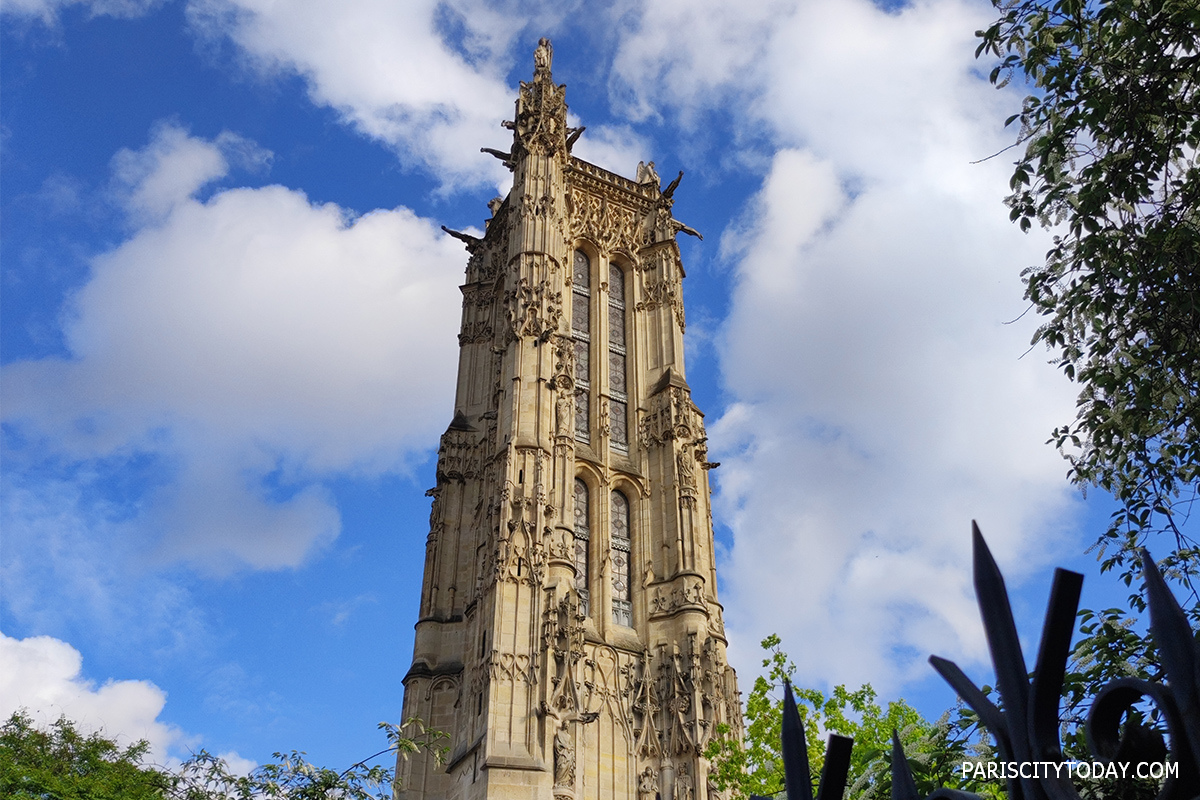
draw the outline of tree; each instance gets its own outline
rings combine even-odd
[[[84,738],[70,721],[62,717],[48,732],[34,727],[28,713],[16,712],[0,730],[0,797],[70,800],[254,800],[390,800],[393,795],[394,769],[369,765],[373,760],[393,753],[402,757],[419,750],[428,750],[441,757],[444,733],[427,729],[416,718],[400,727],[380,722],[389,742],[386,748],[340,772],[311,764],[302,752],[274,753],[274,761],[257,767],[246,776],[234,774],[224,760],[201,750],[174,770],[143,763],[149,746],[144,740],[124,749],[98,732]]]
[[[149,746],[144,740],[123,748],[100,734],[82,735],[68,719],[61,718],[47,730],[36,729],[28,713],[17,711],[0,728],[0,796],[8,798],[58,798],[62,800],[159,800],[170,783],[166,774],[142,764]]]
[[[303,752],[273,753],[274,761],[260,766],[244,776],[232,773],[225,761],[202,750],[168,775],[168,795],[183,800],[265,800],[269,798],[292,800],[392,800],[395,776],[394,768],[370,764],[376,759],[394,753],[403,758],[419,750],[430,750],[439,760],[443,753],[440,743],[446,733],[427,729],[420,720],[414,718],[400,727],[384,722],[378,726],[386,735],[389,746],[342,771],[310,764]]]
[[[1027,82],[1032,92],[1008,124],[1019,122],[1019,155],[1011,178],[1010,217],[1027,231],[1035,222],[1056,234],[1044,264],[1024,270],[1025,297],[1044,319],[1033,340],[1045,344],[1066,376],[1080,385],[1075,420],[1054,430],[1051,439],[1070,462],[1069,478],[1083,487],[1094,486],[1111,493],[1121,504],[1097,543],[1102,570],[1118,569],[1127,586],[1139,576],[1139,548],[1165,536],[1171,551],[1155,553],[1163,573],[1191,591],[1190,613],[1197,617],[1196,581],[1200,550],[1184,525],[1200,490],[1200,211],[1200,4],[1195,0],[992,0],[1002,15],[982,32],[976,55],[990,54],[999,60],[989,78],[999,87],[1015,78]],[[1138,611],[1145,604],[1136,596],[1130,600]]]
[[[854,739],[846,797],[862,800],[890,797],[891,739],[893,730],[898,732],[922,797],[940,787],[967,788],[992,796],[1000,787],[988,784],[965,784],[957,772],[962,762],[992,755],[988,745],[974,736],[977,726],[969,713],[947,714],[932,723],[901,699],[881,707],[870,684],[853,691],[837,685],[829,696],[812,689],[794,690],[804,729],[812,778],[818,780],[824,763],[825,736],[834,732]],[[769,675],[757,677],[745,705],[745,743],[740,743],[722,726],[704,753],[712,765],[714,785],[721,791],[731,790],[740,799],[752,794],[768,796],[784,791],[784,773],[781,753],[782,685],[796,668],[782,649],[780,638],[772,633],[760,643],[767,654],[762,663]]]

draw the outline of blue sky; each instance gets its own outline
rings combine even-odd
[[[1009,161],[986,158],[1012,141],[1002,126],[1020,95],[988,86],[971,34],[989,21],[990,3],[951,0],[880,6],[861,0],[670,0],[605,4],[370,0],[276,4],[237,0],[9,0],[1,18],[0,342],[3,366],[2,712],[17,703],[152,741],[161,760],[201,747],[251,762],[294,747],[329,765],[346,765],[378,749],[377,721],[396,720],[409,661],[436,440],[451,417],[458,293],[466,253],[439,228],[481,229],[488,199],[505,191],[506,172],[479,147],[506,147],[505,119],[538,37],[549,34],[572,114],[588,128],[575,153],[625,175],[650,158],[663,176],[686,170],[675,213],[706,238],[685,240],[688,376],[711,433],[722,597],[744,688],[757,665],[757,640],[778,631],[809,684],[873,682],[885,696],[905,694],[933,714],[954,698],[929,677],[928,652],[958,659],[983,681],[985,649],[969,589],[969,524],[978,519],[1011,583],[1026,630],[1038,630],[1051,565],[1068,562],[1086,571],[1095,605],[1123,596],[1080,552],[1108,515],[1103,498],[1084,501],[1065,483],[1065,465],[1044,439],[1072,414],[1074,389],[1027,344],[1037,321],[1023,315],[1019,270],[1041,259],[1048,239],[1015,231],[1002,204]]]

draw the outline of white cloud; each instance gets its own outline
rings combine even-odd
[[[698,113],[733,101],[739,106],[746,102],[746,93],[761,91],[764,77],[759,64],[764,42],[772,36],[772,26],[791,4],[769,0],[750,0],[736,3],[725,0],[660,0],[635,5],[618,29],[621,33],[609,85],[622,113],[638,119],[656,116],[661,108],[680,113],[692,124]]]
[[[82,676],[82,656],[66,642],[46,636],[15,639],[0,633],[0,717],[6,719],[19,709],[25,709],[37,725],[44,727],[64,716],[86,733],[101,731],[107,737],[116,739],[123,747],[143,738],[150,743],[149,761],[166,764],[168,750],[180,742],[184,735],[178,729],[158,719],[166,702],[166,693],[152,683],[141,680],[110,680],[99,686]]]
[[[777,630],[807,682],[871,682],[887,692],[906,679],[928,676],[927,654],[981,659],[985,651],[969,584],[970,519],[978,519],[1003,568],[1018,579],[1063,547],[1065,516],[1072,508],[1061,459],[1044,442],[1053,426],[1070,417],[1073,391],[1037,352],[1022,358],[1036,319],[1005,325],[1024,311],[1018,272],[1041,258],[1045,243],[1013,230],[1001,203],[1006,179],[1004,163],[970,164],[1007,144],[1000,126],[1012,97],[997,93],[974,72],[972,31],[985,25],[989,8],[951,0],[926,0],[889,13],[864,0],[816,0],[793,4],[649,4],[617,53],[616,88],[632,107],[692,118],[724,102],[743,136],[767,136],[776,150],[759,196],[724,241],[724,255],[737,263],[736,287],[720,344],[724,384],[732,402],[710,429],[719,469],[718,515],[732,526],[735,540],[722,565],[727,618],[743,645],[741,664],[754,669],[747,643]],[[670,37],[669,30],[687,28],[689,37]]]
[[[192,0],[188,9],[195,28],[205,36],[230,39],[259,73],[294,72],[306,80],[312,102],[338,110],[345,120],[365,134],[393,146],[407,165],[428,168],[448,186],[507,185],[508,172],[496,161],[480,153],[480,146],[502,147],[508,135],[498,124],[512,114],[512,90],[505,82],[507,50],[531,13],[478,2],[443,3],[436,0],[352,0],[337,3],[317,2],[270,3],[257,0]]]
[[[335,205],[314,206],[300,193],[277,186],[219,191],[202,203],[191,194],[227,170],[220,146],[164,126],[145,151],[118,156],[115,169],[128,182],[131,211],[153,218],[117,248],[94,259],[92,279],[72,298],[64,333],[72,357],[13,363],[4,368],[4,419],[30,437],[44,436],[35,451],[97,467],[103,474],[148,458],[155,466],[124,521],[164,561],[183,559],[221,572],[242,565],[267,568],[293,565],[338,534],[340,516],[320,481],[333,474],[375,475],[408,468],[445,424],[452,386],[459,301],[455,287],[465,261],[461,246],[406,209],[378,211],[353,219]]]
[[[227,131],[212,142],[190,137],[185,129],[173,124],[160,124],[156,129],[148,146],[138,151],[123,149],[113,157],[112,168],[117,192],[131,218],[138,223],[160,222],[181,204],[189,200],[206,185],[229,174],[231,158],[239,166],[249,168],[269,164],[272,155],[248,140]]]

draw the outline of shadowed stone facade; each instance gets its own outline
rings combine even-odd
[[[510,798],[550,800],[716,800],[701,753],[720,722],[741,733],[740,703],[717,596],[704,417],[691,399],[683,365],[682,265],[675,235],[692,232],[670,212],[678,178],[663,190],[651,162],[629,180],[571,156],[571,146],[583,130],[567,128],[565,89],[551,79],[551,44],[543,39],[535,53],[534,79],[520,85],[510,152],[491,151],[514,172],[509,197],[494,201],[483,239],[451,231],[468,245],[455,414],[440,444],[412,669],[405,676],[404,719],[416,716],[451,735],[449,760],[443,766],[421,753],[398,764],[407,800]]]

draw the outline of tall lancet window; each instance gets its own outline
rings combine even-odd
[[[631,584],[630,577],[631,543],[629,523],[630,519],[630,507],[626,495],[614,490],[611,495],[611,535],[612,601],[613,619],[616,624],[632,628]]]
[[[617,265],[609,265],[609,359],[611,444],[615,449],[627,451],[629,446],[628,425],[627,353],[626,340],[625,293],[624,273]]]
[[[580,611],[585,615],[589,614],[589,581],[590,577],[589,562],[589,492],[585,482],[576,478],[574,488],[574,559],[576,571],[575,584],[580,600]]]
[[[591,291],[590,260],[584,252],[575,250],[573,260],[572,295],[572,331],[576,356],[575,373],[576,388],[575,393],[575,438],[584,442],[590,441],[590,409],[589,405],[590,383],[590,340],[591,336],[590,313],[590,297]]]

